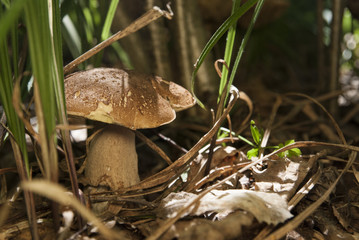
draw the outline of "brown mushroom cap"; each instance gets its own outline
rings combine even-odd
[[[154,128],[169,123],[175,119],[175,111],[182,110],[193,106],[195,102],[191,94],[184,88],[172,82],[165,81],[161,78],[142,74],[132,71],[110,68],[97,68],[89,70],[77,72],[68,76],[65,80],[65,91],[68,114],[87,118],[108,123],[115,123],[132,129],[147,128]]]

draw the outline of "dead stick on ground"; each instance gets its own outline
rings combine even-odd
[[[118,32],[106,40],[97,45],[71,62],[64,67],[64,73],[65,75],[71,72],[74,68],[100,51],[113,43],[118,40],[132,33],[133,33],[159,18],[159,17],[164,16],[170,20],[173,15],[168,3],[167,5],[168,11],[164,11],[157,7],[154,7],[148,11],[143,15],[132,23],[126,28],[122,31]]]
[[[159,154],[168,164],[169,165],[171,165],[173,163],[171,159],[168,157],[166,153],[153,142],[143,134],[141,132],[137,131],[135,131],[136,136],[142,140],[144,142],[153,150]]]

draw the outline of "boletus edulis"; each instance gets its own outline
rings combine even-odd
[[[176,116],[175,112],[189,108],[195,104],[194,98],[186,89],[172,82],[168,82],[159,77],[139,73],[132,71],[110,68],[97,68],[89,70],[77,72],[65,77],[65,91],[68,114],[108,123],[106,127],[94,137],[90,144],[85,169],[85,177],[88,183],[93,186],[109,186],[113,191],[139,183],[137,152],[135,148],[135,133],[131,130],[157,127],[172,122]]]

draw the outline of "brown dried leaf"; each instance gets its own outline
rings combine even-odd
[[[255,222],[253,215],[243,212],[235,212],[224,219],[219,221],[215,221],[207,219],[196,218],[189,221],[180,221],[175,224],[170,230],[163,235],[162,240],[171,239],[189,240],[194,239],[208,239],[206,240],[215,239],[249,239],[247,238],[243,238],[243,228],[254,227],[253,223]]]
[[[297,188],[303,180],[312,166],[312,162],[305,161],[301,158],[286,158],[284,159],[268,161],[268,168],[261,172],[257,171],[253,171],[253,173],[255,180],[256,189],[260,191],[267,192],[273,192],[279,194],[286,199],[289,199],[295,192]]]
[[[211,169],[218,167],[228,166],[239,163],[244,160],[243,154],[235,148],[230,146],[225,147],[216,147],[214,150],[213,157],[211,163]],[[205,177],[205,167],[207,162],[208,154],[204,153],[198,155],[194,161],[190,165],[190,170],[188,174],[188,180],[189,184],[185,190],[190,192],[194,187],[201,179]]]

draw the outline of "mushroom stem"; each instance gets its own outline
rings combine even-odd
[[[110,186],[111,190],[116,190],[133,185],[139,182],[138,167],[138,161],[135,146],[135,134],[130,130],[124,127],[117,125],[108,125],[101,132],[97,134],[91,142],[87,158],[87,164],[85,168],[85,176],[90,185],[95,186]]]

